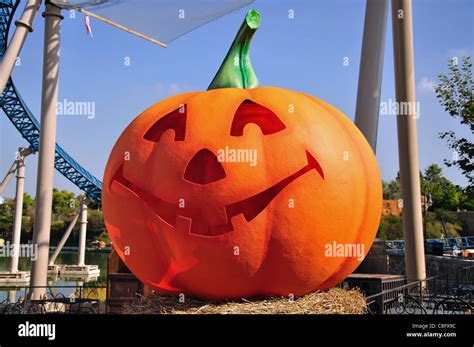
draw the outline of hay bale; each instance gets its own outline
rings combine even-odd
[[[364,314],[368,311],[365,299],[363,295],[358,289],[350,290],[346,290],[339,288],[333,288],[327,291],[310,293],[301,297],[291,300],[284,297],[273,297],[265,299],[258,299],[221,302],[203,301],[186,297],[184,302],[180,302],[179,297],[159,294],[153,292],[146,296],[142,296],[137,302],[125,304],[123,308],[123,313],[130,314]]]

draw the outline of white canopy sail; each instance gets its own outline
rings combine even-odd
[[[68,9],[74,9],[92,17],[100,20],[136,35],[164,46],[183,35],[205,24],[254,2],[253,0],[149,0],[51,0],[57,6]]]

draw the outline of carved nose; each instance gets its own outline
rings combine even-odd
[[[225,171],[221,164],[218,160],[216,156],[210,150],[206,149],[202,149],[195,154],[188,164],[184,174],[184,179],[190,182],[202,185],[208,184],[217,181],[226,177]]]

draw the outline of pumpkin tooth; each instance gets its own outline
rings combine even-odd
[[[180,231],[184,231],[186,233],[191,233],[192,219],[190,218],[179,215],[176,218],[176,222],[175,229]]]

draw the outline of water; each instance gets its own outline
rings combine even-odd
[[[86,252],[85,263],[89,265],[98,265],[100,270],[100,275],[96,280],[87,282],[87,285],[98,286],[106,286],[107,264],[109,253],[104,253]],[[59,277],[55,279],[52,278],[48,279],[48,286],[54,287],[61,286],[82,286],[86,281],[72,280]],[[76,264],[78,255],[77,252],[62,252],[58,257],[55,264]],[[8,298],[10,293],[10,299],[12,299],[14,294],[16,300],[21,297],[25,298],[25,289],[22,288],[14,292],[4,287],[0,287],[0,302]],[[19,258],[19,271],[29,271],[31,262],[30,258]],[[71,293],[76,292],[76,288],[50,288],[51,292],[61,293],[68,297]],[[6,257],[0,257],[0,271],[4,271],[8,269],[10,262],[10,258]],[[23,283],[20,287],[24,287]]]

